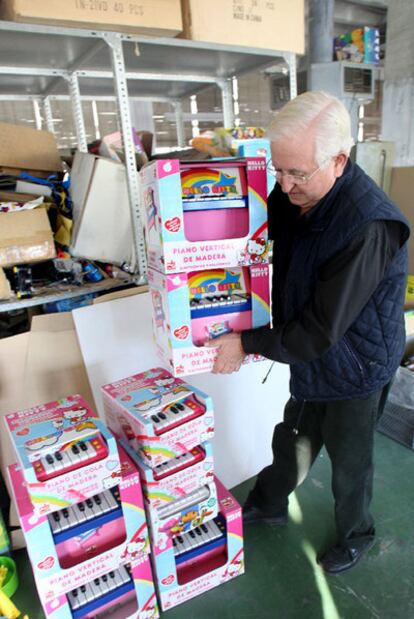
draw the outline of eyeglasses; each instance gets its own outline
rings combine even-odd
[[[312,179],[316,173],[322,169],[326,162],[319,166],[315,171],[310,174],[301,173],[299,172],[294,174],[281,170],[275,169],[272,161],[270,160],[267,165],[267,171],[279,181],[283,178],[287,178],[291,179],[293,183],[299,185],[308,183]]]

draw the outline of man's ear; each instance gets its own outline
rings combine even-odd
[[[334,159],[335,164],[334,169],[335,177],[337,178],[341,177],[345,168],[346,164],[348,160],[348,156],[344,153],[339,153]]]

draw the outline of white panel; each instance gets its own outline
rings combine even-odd
[[[274,425],[281,420],[285,402],[288,397],[288,369],[286,365],[276,364],[264,386],[261,381],[269,368],[269,361],[244,365],[239,372],[231,375],[214,375],[210,373],[191,376],[188,382],[210,394],[213,399],[216,418],[216,435],[214,441],[214,455],[217,475],[227,487],[232,487],[253,476],[271,461],[271,442]],[[99,414],[104,415],[100,389],[101,385],[162,365],[157,356],[151,333],[151,310],[149,293],[134,296],[75,310],[73,314],[78,337],[89,379]]]

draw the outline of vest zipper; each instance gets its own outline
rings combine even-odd
[[[343,340],[346,348],[348,351],[351,357],[354,361],[355,362],[362,377],[364,377],[364,372],[362,366],[357,357],[350,346],[344,338]]]

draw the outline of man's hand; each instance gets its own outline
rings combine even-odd
[[[205,343],[205,346],[210,347],[218,347],[218,354],[212,372],[215,373],[231,373],[239,370],[246,355],[242,347],[241,340],[241,335],[238,333],[229,333],[213,339]]]

